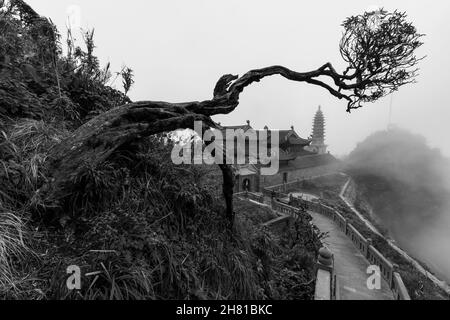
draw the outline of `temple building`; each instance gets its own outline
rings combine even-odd
[[[236,179],[235,192],[250,191],[255,192],[259,192],[266,187],[327,174],[338,172],[340,167],[340,161],[330,154],[325,143],[325,121],[323,113],[320,106],[314,118],[312,132],[311,136],[307,139],[300,137],[293,126],[288,130],[279,130],[279,170],[277,174],[269,176],[260,174],[261,165],[255,164],[234,165]],[[248,120],[246,125],[225,127],[223,129],[242,129],[244,132],[252,128]],[[266,126],[264,129],[270,137],[270,129]],[[258,139],[262,130],[255,130]],[[252,156],[247,154],[247,147],[245,151],[247,157]],[[270,142],[270,138],[266,139]]]

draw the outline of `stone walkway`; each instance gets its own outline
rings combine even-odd
[[[393,295],[387,283],[383,278],[381,281],[381,289],[376,289],[372,290],[368,289],[366,282],[370,274],[365,273],[369,263],[363,255],[354,245],[351,241],[337,226],[332,220],[327,217],[317,213],[309,211],[313,219],[313,223],[318,227],[320,231],[324,233],[328,232],[328,237],[323,240],[324,244],[333,252],[335,261],[335,272],[337,277],[338,291],[338,296],[340,300],[393,300]]]

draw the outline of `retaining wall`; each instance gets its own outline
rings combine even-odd
[[[267,227],[271,229],[272,230],[279,232],[283,232],[288,229],[293,218],[291,215],[286,214],[274,219],[264,223],[262,225]]]
[[[242,198],[246,198],[246,199],[255,201],[263,204],[264,202],[264,195],[250,192],[242,192],[238,193],[234,193],[233,196],[233,197]]]

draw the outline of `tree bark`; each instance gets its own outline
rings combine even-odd
[[[235,178],[232,167],[230,165],[223,164],[219,165],[219,166],[222,171],[223,179],[223,193],[225,201],[226,207],[226,216],[230,224],[230,229],[233,225],[235,215],[233,205],[233,196],[234,190]]]

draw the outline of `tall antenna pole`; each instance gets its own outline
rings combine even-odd
[[[393,98],[394,94],[392,92],[391,97],[389,109],[389,116],[388,125],[388,129],[390,129],[392,124],[392,114],[393,102]]]

